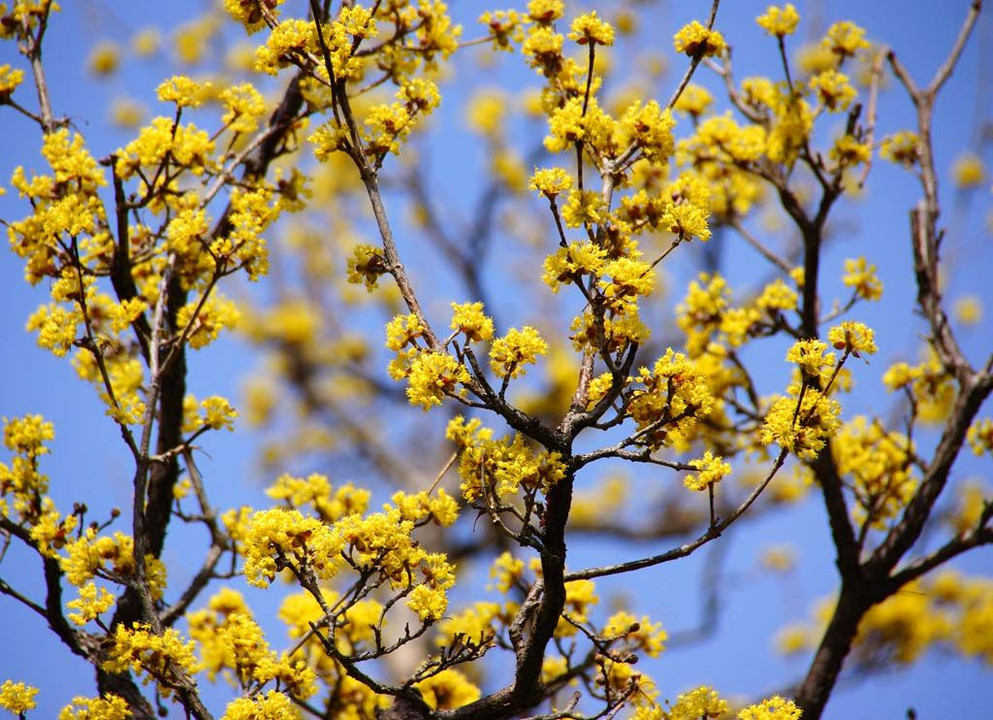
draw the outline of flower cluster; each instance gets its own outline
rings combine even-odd
[[[638,443],[653,448],[673,446],[682,450],[693,437],[699,422],[709,416],[717,406],[717,400],[711,392],[707,377],[691,359],[669,348],[657,361],[651,370],[644,367],[640,369],[628,408],[628,414],[636,422]]]
[[[102,668],[107,671],[117,673],[132,671],[142,676],[145,683],[154,680],[159,691],[164,697],[169,697],[179,685],[183,677],[196,671],[197,666],[193,642],[184,642],[178,631],[169,627],[160,634],[153,633],[148,625],[136,624],[129,629],[122,625],[118,625],[113,636],[113,643]]]

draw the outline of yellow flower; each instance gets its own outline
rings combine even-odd
[[[883,382],[889,391],[893,391],[908,386],[921,375],[920,368],[913,368],[906,363],[902,362],[898,362],[888,368],[883,377]]]
[[[843,21],[831,25],[822,41],[822,47],[830,51],[842,59],[848,56],[853,56],[861,49],[871,47],[865,39],[865,30],[851,22]]]
[[[900,131],[883,139],[880,148],[880,155],[883,159],[903,165],[911,168],[919,159],[918,136],[910,131]]]
[[[702,491],[715,484],[731,473],[732,467],[719,456],[715,456],[708,449],[702,458],[689,461],[689,465],[697,469],[698,473],[689,475],[684,478],[684,485],[688,490]]]
[[[351,256],[347,259],[347,281],[352,284],[364,283],[368,292],[374,290],[377,286],[379,278],[387,272],[386,260],[380,247],[367,244],[358,244],[353,248]]]
[[[854,259],[846,259],[844,263],[845,273],[843,277],[843,282],[846,286],[854,288],[859,296],[867,300],[877,300],[881,297],[883,288],[882,283],[878,278],[876,266],[868,264],[866,258],[862,256]]]
[[[983,304],[979,297],[973,295],[969,295],[956,300],[953,307],[953,312],[958,322],[968,325],[975,325],[981,322],[983,315]]]
[[[476,92],[469,101],[466,108],[466,120],[471,129],[485,137],[497,138],[504,130],[506,114],[508,107],[508,99],[501,90],[493,88],[486,88]]]
[[[869,144],[859,142],[854,136],[845,134],[836,140],[829,153],[830,158],[835,160],[842,166],[849,166],[869,162],[871,155],[871,148]]]
[[[993,421],[989,418],[984,418],[973,423],[970,427],[967,435],[968,441],[975,455],[979,456],[989,452],[993,452]]]
[[[759,703],[751,705],[741,710],[737,716],[737,720],[801,720],[802,711],[794,703],[779,696],[774,696]]]
[[[563,0],[529,0],[528,5],[528,16],[530,20],[540,24],[549,24],[563,16],[564,8]]]
[[[228,704],[221,720],[279,720],[298,716],[296,706],[285,693],[273,689],[251,697],[238,698]]]
[[[203,102],[202,92],[210,87],[210,83],[200,84],[184,75],[177,75],[161,83],[156,90],[159,100],[166,102],[175,102],[177,108],[188,107],[198,108]]]
[[[833,446],[835,460],[841,474],[848,477],[857,502],[854,514],[860,522],[868,520],[875,529],[885,529],[885,522],[897,515],[911,498],[917,486],[910,459],[913,448],[907,436],[898,432],[887,432],[878,420],[868,421],[864,416],[857,416],[840,430]]]
[[[109,41],[105,41],[94,46],[87,61],[88,68],[92,74],[99,76],[107,76],[112,74],[118,69],[120,58],[120,50],[116,43]]]
[[[599,283],[604,292],[605,297],[617,307],[621,306],[625,302],[632,302],[639,296],[648,296],[653,292],[655,285],[655,273],[651,265],[645,262],[626,257],[621,257],[606,263],[602,269],[602,274],[611,278],[611,280],[601,279]]]
[[[497,557],[492,566],[489,573],[490,578],[495,580],[495,586],[498,591],[505,594],[522,578],[524,571],[524,561],[514,557],[509,551],[505,551],[501,555]]]
[[[219,98],[226,110],[221,121],[234,133],[250,133],[256,130],[267,109],[262,95],[249,82],[231,86],[221,92]]]
[[[481,691],[459,671],[449,668],[415,684],[427,705],[434,710],[450,710],[464,706],[479,699]]]
[[[13,92],[23,81],[24,74],[23,70],[17,69],[11,69],[10,64],[2,64],[0,67],[0,104],[6,103],[10,98]]]
[[[96,698],[88,698],[80,696],[74,697],[71,703],[63,708],[58,716],[58,720],[127,720],[133,716],[125,700],[121,697],[112,693],[108,693],[102,697]]]
[[[241,315],[235,302],[215,294],[200,308],[198,316],[193,315],[197,308],[199,302],[195,300],[180,308],[177,314],[177,322],[182,328],[189,324],[190,330],[188,337],[188,342],[193,349],[200,349],[208,345],[215,340],[223,329],[236,327]]]
[[[234,430],[233,423],[234,419],[238,416],[238,412],[233,408],[228,400],[219,396],[212,396],[205,399],[200,403],[203,415],[202,424],[216,430],[223,428],[230,430]]]
[[[122,97],[114,100],[111,104],[109,114],[110,121],[114,124],[122,128],[136,128],[141,124],[146,115],[146,109],[142,104],[132,99],[126,97]]]
[[[781,38],[794,33],[799,22],[799,16],[793,4],[787,3],[784,7],[769,6],[764,14],[756,18],[756,23],[770,35]]]
[[[423,621],[433,621],[442,617],[447,609],[448,601],[444,591],[438,588],[433,588],[426,585],[416,585],[408,596],[406,602],[407,607]]]
[[[149,626],[135,623],[132,628],[126,628],[122,625],[117,626],[107,659],[101,667],[108,672],[118,673],[130,671],[156,679],[158,691],[165,697],[171,697],[181,672],[188,674],[195,671],[197,664],[192,641],[184,642],[178,631],[173,628],[167,628],[159,635],[153,632]]]
[[[675,121],[670,111],[661,107],[656,101],[652,100],[643,106],[637,101],[625,111],[621,121],[623,128],[631,135],[631,139],[640,147],[646,159],[665,164],[675,151],[673,132]],[[704,102],[702,98],[697,93],[697,102]],[[694,91],[690,91],[690,98],[694,97]],[[687,97],[685,90],[682,97]]]
[[[510,329],[506,335],[494,341],[489,354],[490,364],[494,373],[501,378],[508,377],[515,378],[526,373],[524,365],[536,363],[537,356],[547,354],[549,349],[547,344],[540,336],[537,330],[530,326],[525,326],[519,330],[515,328]]]
[[[835,349],[847,351],[856,357],[861,357],[861,354],[871,355],[876,353],[878,349],[874,340],[874,331],[863,323],[851,321],[845,321],[839,326],[832,327],[829,332],[828,338]]]
[[[147,58],[156,54],[159,50],[161,43],[161,36],[159,30],[154,27],[147,27],[138,30],[131,38],[131,47],[136,56],[140,58]]]
[[[0,687],[0,706],[16,715],[20,715],[36,707],[35,696],[39,690],[22,682],[15,683],[8,679]]]
[[[451,306],[453,310],[453,316],[450,327],[464,334],[467,342],[489,341],[493,337],[494,327],[492,319],[485,315],[483,302],[457,304],[453,302]]]
[[[604,627],[603,636],[607,638],[622,637],[626,642],[630,643],[650,657],[658,657],[665,648],[665,641],[669,638],[661,623],[651,623],[647,616],[643,616],[640,621],[625,611],[620,611],[610,617]]]
[[[583,274],[600,275],[603,271],[607,254],[605,249],[588,241],[584,242],[573,241],[569,246],[564,248],[560,247],[556,252],[546,257],[544,264],[543,280],[556,294],[561,284],[569,284],[573,282]]]
[[[713,106],[714,99],[710,92],[701,86],[693,84],[689,84],[684,90],[675,104],[674,109],[678,111],[684,112],[695,118],[704,114]]]
[[[806,388],[798,410],[797,398],[787,397],[777,399],[769,409],[760,436],[761,442],[767,445],[773,443],[805,460],[813,459],[840,426],[840,407],[837,402],[826,397],[812,388]]]
[[[828,111],[834,112],[847,109],[850,104],[857,94],[855,89],[851,86],[848,76],[833,69],[829,69],[815,75],[809,81],[810,89],[815,92]]]
[[[671,712],[666,716],[666,720],[698,720],[702,718],[720,718],[729,710],[727,704],[714,689],[708,686],[701,686],[690,692],[678,696],[676,704],[672,708]]]
[[[981,158],[973,153],[964,153],[957,158],[952,169],[952,175],[953,181],[959,189],[971,189],[982,185],[985,179],[985,169]]]
[[[456,359],[446,353],[432,352],[424,352],[417,355],[411,363],[408,378],[409,383],[406,394],[411,405],[420,405],[425,411],[434,405],[440,405],[444,396],[456,394],[459,384],[469,383],[470,377],[465,367]]]
[[[596,12],[592,12],[578,16],[572,22],[569,38],[581,45],[600,45],[609,46],[613,44],[614,38],[614,30],[610,25],[599,18]]]
[[[250,34],[256,32],[265,25],[265,20],[260,7],[264,6],[275,15],[277,5],[281,4],[283,0],[247,0],[224,0],[224,7],[232,18],[242,23]]]
[[[70,620],[76,624],[82,626],[106,612],[115,605],[117,598],[105,589],[90,582],[81,587],[79,591],[80,598],[67,603],[67,609],[78,611],[69,615]]]
[[[535,169],[529,184],[529,189],[535,190],[544,195],[550,199],[554,199],[557,195],[571,188],[573,183],[572,178],[565,169],[558,167],[551,168]]]
[[[276,507],[269,510],[255,513],[249,522],[244,539],[244,574],[249,584],[261,588],[268,587],[281,567],[293,567],[302,572],[305,568],[313,572],[318,579],[329,579],[335,575],[340,563],[340,554],[346,543],[340,532],[315,518],[305,516],[297,510]]]
[[[786,285],[782,279],[778,278],[764,288],[761,294],[756,300],[756,305],[761,308],[767,310],[779,311],[784,310],[794,310],[797,308],[798,296],[796,292]]]
[[[693,21],[679,30],[674,37],[674,45],[676,52],[685,54],[691,57],[703,56],[704,57],[718,55],[724,52],[726,48],[726,43],[720,32],[709,29],[697,21]]]
[[[426,330],[415,314],[396,315],[387,325],[386,330],[387,335],[386,348],[398,352],[409,344],[416,345],[416,339],[425,335]]]
[[[796,341],[786,355],[786,360],[796,364],[806,377],[821,378],[822,371],[834,367],[835,358],[833,353],[826,353],[827,349],[826,343],[816,339]]]

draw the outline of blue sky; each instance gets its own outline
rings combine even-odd
[[[770,647],[770,636],[785,623],[805,618],[814,600],[832,593],[836,579],[821,503],[815,501],[729,532],[727,567],[732,569],[717,635],[687,650],[673,650],[649,669],[669,698],[700,683],[711,683],[727,695],[750,695],[778,689],[800,677],[806,663],[781,660]],[[43,287],[29,288],[22,280],[22,262],[9,252],[0,253],[0,337],[6,339],[0,365],[0,416],[40,413],[56,424],[54,451],[45,464],[62,507],[81,497],[96,507],[129,504],[130,457],[91,389],[78,382],[69,364],[38,348],[23,326],[28,316],[48,296]],[[64,11],[54,17],[44,55],[56,112],[69,115],[98,158],[126,143],[126,135],[106,127],[112,101],[126,94],[153,108],[155,85],[176,71],[167,54],[152,61],[132,63],[112,79],[96,82],[86,72],[85,61],[93,45],[108,38],[124,46],[138,28],[155,24],[168,30],[190,19],[205,3],[196,1],[115,3],[98,0],[63,0]],[[869,366],[855,369],[862,387],[858,411],[885,413],[890,401],[877,389],[879,376],[891,360],[914,357],[923,326],[913,315],[906,211],[916,196],[915,182],[899,169],[878,162],[864,199],[843,203],[838,211],[837,238],[825,256],[825,276],[838,278],[843,258],[863,254],[880,266],[887,293],[880,307],[861,307],[854,317],[876,327],[882,352]],[[825,717],[897,719],[912,705],[920,718],[971,717],[988,694],[990,674],[979,662],[934,655],[905,672],[879,675],[837,691]],[[796,3],[803,17],[821,16],[822,27],[838,19],[850,19],[865,27],[871,39],[889,43],[921,84],[945,57],[966,12],[967,2],[842,2]],[[424,150],[431,161],[431,186],[454,212],[482,189],[478,177],[483,155],[478,139],[466,132],[462,112],[468,98],[482,85],[538,83],[516,56],[502,57],[494,68],[476,69],[468,52],[465,66],[442,88],[445,99]],[[90,666],[71,656],[33,615],[5,600],[0,600],[0,680],[13,677],[42,687],[36,718],[52,717],[73,695],[94,693]],[[601,585],[608,592],[636,596],[635,609],[662,621],[671,633],[695,624],[700,606],[699,581],[704,555]],[[987,218],[991,206],[987,187],[970,199],[959,199],[963,220],[946,242],[948,297],[979,296],[993,313],[993,297],[988,278],[993,262]],[[993,25],[986,16],[940,101],[934,124],[937,165],[945,181],[954,158],[971,144],[979,78],[981,38],[989,46]],[[253,466],[257,441],[242,428],[237,432],[210,435],[202,469],[213,482],[214,502],[223,507],[244,503],[263,504],[262,480]],[[726,0],[716,23],[734,46],[737,77],[774,70],[775,46],[752,22],[767,3]],[[247,345],[230,340],[190,357],[191,389],[199,396],[216,393],[237,397],[241,380],[258,362]],[[659,86],[659,97],[667,98],[683,66],[671,50],[670,35],[685,22],[706,16],[710,2],[681,0],[652,9],[656,25],[641,32],[639,48],[665,54],[672,68]],[[7,107],[0,114],[0,183],[6,183],[15,165],[41,169],[37,129]],[[460,299],[451,277],[433,285],[434,257],[411,241],[400,246],[432,309]],[[794,541],[801,549],[798,568],[786,579],[749,573],[762,546]],[[583,541],[573,545],[575,563],[583,565],[655,552],[659,549]],[[527,321],[529,298],[515,293],[502,269],[488,276],[500,310],[513,325]],[[911,126],[911,104],[892,82],[880,104],[880,135]],[[727,249],[726,266],[732,286],[745,285],[766,273],[753,255],[738,245]],[[0,577],[17,580],[27,592],[38,591],[37,564],[13,547],[0,565]],[[203,538],[178,532],[171,536],[165,558],[178,582],[193,570],[185,560]],[[962,336],[974,362],[989,353],[991,324],[988,319]],[[769,367],[762,375],[770,390],[781,386],[786,372],[779,349],[754,358]],[[481,34],[472,21],[488,3],[451,2],[468,38]],[[970,573],[991,574],[991,552],[975,552],[959,565]],[[0,218],[19,218],[27,211],[13,192],[0,197]],[[669,270],[672,297],[682,295],[688,263],[678,259]],[[989,467],[965,456],[955,470],[958,477],[985,475]],[[513,249],[497,243],[492,260],[499,269],[514,264]],[[274,593],[250,593],[262,615],[274,606]],[[619,76],[642,56],[614,54],[613,63]],[[0,61],[23,66],[10,43],[0,44]],[[609,17],[619,3],[584,3]],[[227,689],[209,692],[220,715]],[[701,69],[699,81],[716,90],[714,79]],[[953,193],[946,183],[942,195],[952,209]],[[302,3],[289,0],[284,12],[293,13]],[[400,211],[390,208],[395,220],[403,226]]]

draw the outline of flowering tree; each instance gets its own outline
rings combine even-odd
[[[70,652],[93,664],[96,692],[65,707],[60,718],[145,718],[169,708],[194,718],[639,718],[820,718],[845,663],[865,671],[914,659],[937,642],[993,661],[993,591],[988,580],[932,571],[993,538],[993,501],[952,473],[960,453],[993,453],[993,422],[980,414],[993,386],[993,357],[970,358],[959,338],[970,308],[953,320],[942,286],[943,226],[931,122],[937,100],[969,42],[981,10],[974,0],[943,63],[923,80],[851,22],[835,22],[796,60],[791,47],[800,19],[792,5],[769,8],[756,19],[781,63],[769,77],[736,78],[718,7],[674,33],[680,75],[658,99],[643,91],[610,98],[605,54],[636,28],[640,6],[624,6],[610,22],[556,0],[530,0],[523,9],[485,12],[474,32],[457,26],[440,0],[327,1],[231,0],[181,31],[179,53],[194,64],[204,45],[237,32],[253,43],[230,74],[208,83],[179,73],[156,89],[164,110],[115,150],[93,148],[49,91],[41,49],[59,10],[52,0],[0,3],[0,33],[20,57],[0,67],[0,103],[39,133],[44,166],[14,169],[10,182],[24,212],[3,222],[30,285],[44,284],[52,296],[27,321],[40,346],[69,361],[81,380],[94,386],[131,461],[131,507],[57,506],[44,455],[58,450],[53,425],[36,414],[4,420],[7,463],[0,465],[0,532],[37,559],[41,594],[0,566],[0,594],[38,614]],[[625,608],[599,613],[597,579],[638,574],[722,544],[728,528],[808,496],[819,496],[834,545],[839,587],[822,621],[787,632],[787,643],[813,653],[796,687],[734,707],[709,685],[668,698],[638,661],[660,655],[668,639],[660,623]],[[874,331],[855,316],[884,295],[872,257],[846,259],[839,285],[824,268],[835,208],[868,185],[877,158],[902,166],[920,185],[905,231],[924,353],[918,363],[893,362],[882,377],[894,410],[861,415],[854,388],[877,349]],[[542,81],[525,105],[536,122],[518,134],[508,129],[506,96],[484,91],[468,107],[491,169],[465,231],[437,201],[417,145],[430,134],[445,71],[476,51],[510,53]],[[235,429],[236,405],[222,396],[192,397],[192,359],[234,327],[269,360],[238,405],[275,440],[259,459],[270,475],[270,507],[217,507],[217,479],[197,466],[215,431]],[[621,481],[604,473],[630,466],[677,487],[632,522]],[[719,247],[740,240],[761,258],[768,276],[734,294],[720,269]],[[609,564],[589,564],[568,542],[593,535],[646,540],[650,551]],[[284,651],[246,600],[246,585],[268,589],[280,576],[292,586],[277,614],[290,639]],[[206,538],[187,581],[175,583],[165,560],[170,534],[189,526]],[[675,309],[664,304],[658,274],[704,242],[708,249]],[[883,133],[878,99],[887,82],[912,101],[916,126]],[[487,289],[520,281],[547,312],[509,325],[515,306]],[[33,709],[35,689],[9,680],[0,690],[0,705],[20,715]],[[410,270],[426,246],[443,259],[447,280],[432,284]],[[201,691],[221,674],[237,689],[230,703],[212,709]],[[773,388],[754,347],[769,346],[791,374]],[[779,248],[755,216],[775,211],[796,242]],[[491,564],[490,591],[461,590],[468,567]],[[961,188],[982,183],[983,167],[973,158],[957,169]],[[361,467],[369,482],[359,486],[334,479],[337,467]],[[98,74],[114,70],[116,52],[105,46],[91,60]],[[239,285],[245,279],[274,287],[269,304]],[[511,252],[532,258],[517,277],[504,267]],[[695,77],[717,79],[725,111]],[[154,53],[156,36],[144,34],[135,52]]]

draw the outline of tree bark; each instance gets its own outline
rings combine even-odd
[[[843,582],[838,601],[830,621],[806,676],[797,691],[795,701],[803,710],[803,720],[819,720],[827,703],[857,633],[861,619],[874,602],[865,592]]]

